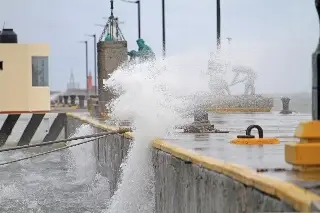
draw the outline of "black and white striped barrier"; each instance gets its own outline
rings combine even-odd
[[[44,114],[6,114],[0,115],[0,147],[7,145],[10,146],[19,146],[28,145],[31,143],[38,143],[56,140],[58,139],[65,138],[65,133],[64,129],[67,121],[67,117],[65,113],[48,113]]]

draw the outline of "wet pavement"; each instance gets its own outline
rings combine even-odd
[[[320,182],[320,173],[306,174],[296,173],[291,170],[292,166],[286,163],[284,157],[284,145],[288,142],[298,142],[298,139],[294,137],[295,128],[303,121],[307,121],[311,119],[311,114],[301,113],[296,113],[285,115],[280,114],[279,111],[267,113],[245,113],[219,114],[209,113],[209,121],[219,130],[227,130],[231,133],[203,133],[199,134],[189,133],[182,133],[178,131],[164,140],[187,149],[191,149],[204,155],[249,167],[257,171],[262,170],[264,175],[275,177],[292,182],[302,187],[307,188],[320,194],[320,189],[318,193],[318,182]],[[259,125],[264,129],[264,137],[275,137],[280,140],[280,144],[258,146],[260,145],[239,145],[231,144],[230,141],[240,135],[244,135],[247,127],[254,124]],[[257,131],[253,129],[252,134],[257,136]],[[189,121],[190,123],[194,120],[190,117]]]
[[[192,149],[205,155],[224,160],[248,166],[255,169],[262,168],[266,169],[277,168],[291,168],[284,160],[284,144],[287,142],[298,141],[293,136],[296,126],[302,121],[310,120],[311,116],[306,114],[282,115],[276,112],[272,113],[254,114],[230,114],[218,115],[210,114],[209,119],[215,126],[218,129],[231,131],[228,133],[215,133],[193,134],[185,133],[177,134],[167,139],[168,141],[188,149]],[[264,137],[275,137],[280,139],[280,144],[272,145],[265,145],[261,146],[255,145],[251,146],[247,145],[239,145],[231,144],[230,141],[240,135],[244,135],[247,127],[253,124],[260,125],[264,131]],[[253,129],[252,134],[257,136],[257,132]]]
[[[215,125],[217,129],[226,130],[230,130],[230,133],[222,134],[218,133],[204,134],[178,133],[165,139],[172,143],[185,148],[194,150],[204,155],[249,167],[256,170],[267,170],[262,173],[268,175],[296,183],[306,188],[313,188],[318,186],[317,182],[320,180],[320,174],[303,174],[295,173],[291,171],[292,166],[286,163],[284,157],[284,147],[285,143],[299,141],[293,136],[296,126],[302,121],[307,121],[311,119],[311,114],[300,114],[282,115],[276,112],[270,113],[240,114],[209,114],[209,120]],[[280,139],[280,144],[258,146],[260,145],[239,145],[231,144],[230,141],[240,135],[244,135],[247,127],[253,124],[260,125],[264,131],[264,137],[275,137]],[[252,134],[257,136],[257,132],[253,129]],[[274,170],[282,169],[282,171],[274,171]]]
[[[171,143],[180,146],[184,148],[191,149],[204,155],[249,167],[255,170],[263,170],[262,174],[279,178],[283,180],[289,181],[320,194],[320,186],[320,173],[298,173],[291,171],[292,166],[286,163],[284,157],[284,145],[288,142],[296,142],[299,140],[293,136],[296,128],[299,123],[303,121],[307,121],[311,119],[311,114],[296,113],[287,115],[283,115],[278,112],[267,113],[249,113],[219,114],[209,113],[209,119],[216,128],[222,130],[229,130],[231,133],[204,133],[200,134],[186,133],[180,133],[178,132],[164,139]],[[264,129],[264,137],[275,137],[280,140],[280,144],[259,146],[257,145],[239,145],[231,144],[230,141],[240,135],[244,135],[247,127],[254,124],[259,125]],[[252,134],[257,136],[257,131],[253,129]],[[87,114],[82,113],[82,116],[90,116]],[[191,124],[192,118],[189,119]]]

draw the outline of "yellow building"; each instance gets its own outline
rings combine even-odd
[[[49,45],[45,44],[23,44],[7,42],[0,38],[0,114],[31,113],[46,112],[50,111],[50,93],[48,71]]]

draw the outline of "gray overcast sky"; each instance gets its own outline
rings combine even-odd
[[[240,61],[252,65],[259,73],[257,90],[261,92],[298,92],[311,90],[311,54],[316,46],[319,32],[317,15],[314,6],[314,0],[221,0],[222,8],[222,38],[233,37],[231,47],[235,54],[241,56]],[[20,42],[47,42],[51,44],[50,79],[51,89],[64,89],[69,79],[71,67],[73,69],[76,80],[83,86],[85,82],[84,74],[85,70],[84,45],[76,42],[85,39],[89,39],[90,44],[89,48],[93,53],[92,40],[83,35],[87,33],[96,33],[100,35],[102,29],[94,24],[104,24],[102,17],[110,15],[109,0],[1,0],[0,15],[0,22],[6,21],[6,26],[14,29],[18,33]],[[166,6],[167,18],[167,49],[169,55],[174,55],[195,49],[209,51],[215,49],[216,27],[216,15],[215,0],[167,0]],[[157,54],[161,54],[161,0],[141,0],[142,6],[142,36]],[[136,5],[115,0],[115,13],[124,23],[121,27],[125,37],[128,41],[129,49],[136,48],[137,27]],[[90,67],[93,72],[92,55],[90,51]]]

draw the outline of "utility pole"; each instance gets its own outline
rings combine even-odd
[[[136,1],[138,8],[138,37],[140,40],[141,36],[141,7],[140,0]]]
[[[85,36],[93,37],[94,54],[94,77],[95,91],[95,95],[98,95],[98,91],[97,78],[97,47],[96,34],[92,34],[94,35],[87,35]]]
[[[86,68],[86,95],[88,100],[89,96],[88,83],[88,41],[82,41],[79,43],[84,43],[85,45],[85,63],[86,65],[85,64]]]
[[[217,22],[217,50],[219,50],[221,46],[221,13],[220,0],[216,0],[216,6]]]
[[[125,0],[121,0],[121,1],[129,3],[133,3],[137,4],[138,20],[138,37],[140,40],[141,36],[141,4],[140,0],[134,1]]]
[[[89,94],[88,81],[88,43],[89,42],[85,41],[85,50],[86,64],[86,84],[87,92],[86,90],[87,95],[87,99],[89,98]]]
[[[166,25],[165,20],[165,0],[162,0],[162,41],[163,57],[167,56],[166,55],[166,28],[165,23]]]
[[[95,87],[95,95],[98,95],[98,91],[97,78],[97,47],[96,34],[93,35],[94,41],[94,75],[95,81],[94,79]]]

